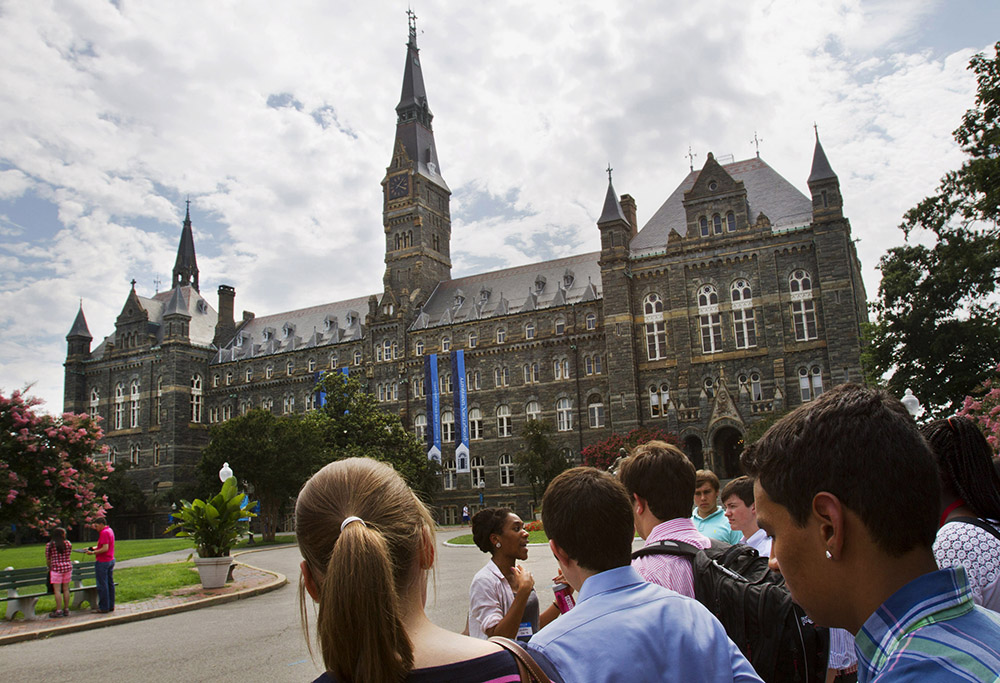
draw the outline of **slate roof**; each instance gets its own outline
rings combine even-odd
[[[266,316],[257,317],[240,326],[234,338],[217,353],[214,362],[224,362],[267,355],[361,339],[364,333],[362,322],[368,309],[370,295]]]
[[[820,142],[817,133],[812,167],[808,182],[813,182],[821,180],[825,180],[837,177],[831,167]]]
[[[811,200],[775,171],[758,156],[750,159],[723,165],[724,170],[737,181],[743,181],[750,206],[750,221],[754,222],[760,213],[764,213],[769,219],[774,230],[805,226],[812,222]],[[675,230],[682,235],[687,234],[687,221],[683,203],[684,193],[692,188],[701,171],[697,170],[690,173],[631,241],[630,248],[634,257],[638,252],[665,248],[670,231]]]
[[[157,293],[153,298],[136,296],[148,315],[148,332],[156,336],[154,344],[162,344],[164,332],[163,319],[164,314],[169,314],[169,304],[176,306],[178,312],[190,317],[189,328],[189,338],[193,345],[203,347],[212,347],[218,315],[205,298],[192,286],[182,286],[177,288]],[[103,355],[106,344],[114,342],[114,334],[105,337],[99,346],[92,351],[92,357],[98,358]]]
[[[78,337],[90,340],[92,340],[92,336],[87,325],[81,303],[77,316],[67,337],[67,339]]]
[[[561,305],[595,300],[602,297],[599,251],[585,254],[521,266],[440,282],[411,326],[411,330],[428,328],[476,319],[482,319]]]

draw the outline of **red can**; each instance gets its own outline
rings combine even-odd
[[[561,613],[565,613],[575,607],[575,602],[572,596],[572,589],[567,584],[561,583],[555,583],[552,588],[556,604]]]

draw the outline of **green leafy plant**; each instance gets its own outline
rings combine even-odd
[[[192,538],[199,557],[227,557],[241,534],[248,533],[250,519],[256,515],[252,511],[254,504],[246,495],[238,491],[235,477],[230,477],[223,484],[220,493],[206,501],[199,499],[189,502],[182,499],[180,509],[174,514],[175,522],[166,529],[165,534],[176,531],[176,536]]]

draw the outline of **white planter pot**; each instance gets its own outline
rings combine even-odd
[[[198,557],[194,558],[194,562],[198,569],[202,585],[205,589],[214,588],[219,588],[224,586],[227,578],[229,568],[232,562],[232,557],[205,558]]]

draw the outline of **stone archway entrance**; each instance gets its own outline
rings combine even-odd
[[[721,465],[724,471],[719,473],[720,478],[734,478],[740,476],[742,472],[739,461],[744,445],[743,434],[735,427],[727,426],[719,429],[714,436],[713,445],[713,450],[716,456],[716,463]]]
[[[698,436],[692,435],[687,435],[683,441],[683,449],[685,453],[694,465],[696,469],[704,469],[704,460],[703,445],[701,440]]]

